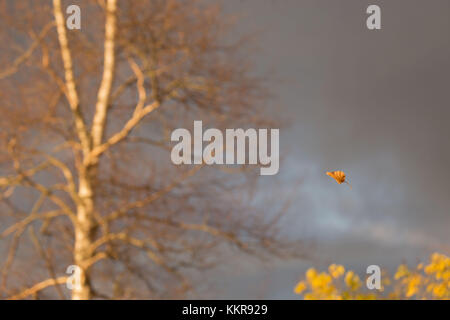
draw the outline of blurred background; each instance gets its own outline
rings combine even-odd
[[[225,297],[248,297],[245,279],[252,274],[251,291],[260,293],[267,298],[296,298],[294,294],[286,290],[290,283],[295,282],[308,267],[317,265],[323,268],[332,262],[349,266],[363,274],[368,265],[376,264],[391,271],[402,262],[416,263],[435,251],[448,254],[450,249],[450,207],[449,186],[450,128],[446,122],[450,115],[448,88],[450,84],[450,3],[446,1],[307,1],[270,1],[242,0],[223,3],[228,12],[239,12],[237,33],[258,30],[258,50],[254,59],[262,70],[272,70],[276,80],[271,88],[277,93],[278,100],[273,109],[283,106],[291,123],[290,127],[281,131],[281,154],[286,157],[279,174],[285,182],[282,188],[271,192],[287,192],[293,186],[289,183],[301,176],[302,182],[296,189],[296,199],[290,211],[292,222],[286,232],[306,235],[314,240],[312,251],[316,259],[306,262],[288,262],[257,273],[253,267],[236,282],[234,273],[224,283],[228,288]],[[366,28],[366,9],[372,3],[381,7],[382,30],[371,31]],[[329,170],[344,170],[353,188],[337,184],[324,174]]]
[[[60,3],[63,13],[71,1],[46,2],[1,0],[0,92],[2,117],[0,168],[1,205],[0,224],[1,299],[16,295],[40,281],[62,275],[69,264],[85,262],[94,257],[77,254],[77,227],[69,211],[79,218],[84,204],[76,197],[83,173],[92,184],[94,208],[86,237],[98,246],[99,262],[86,268],[90,298],[298,299],[293,289],[309,267],[322,269],[335,262],[364,275],[367,266],[375,264],[392,273],[400,263],[416,264],[435,252],[450,254],[450,169],[449,87],[450,83],[450,2],[446,0],[423,1],[419,0],[376,1],[356,0],[241,0],[167,1],[159,0],[119,2],[117,12],[115,79],[111,82],[110,107],[101,143],[120,131],[141,101],[156,106],[124,139],[83,170],[85,154],[71,112],[75,105],[67,91],[67,66],[61,59],[61,30],[46,25],[54,19],[54,3]],[[170,163],[170,132],[179,127],[192,129],[193,120],[203,120],[205,126],[220,128],[280,128],[280,170],[276,176],[259,176],[258,168],[199,168],[188,166],[176,167]],[[103,70],[105,6],[115,1],[76,1],[81,9],[82,28],[67,32],[81,110],[89,129],[98,110],[98,88],[105,80]],[[59,196],[68,207],[63,216],[41,221],[25,220],[30,211],[44,214],[61,206],[52,199],[41,200],[40,194],[49,195],[26,179],[34,179]],[[74,178],[75,195],[59,187],[68,177],[54,168],[38,174],[31,169],[46,159],[41,152],[63,162]],[[381,30],[366,29],[367,9],[372,3],[381,7]],[[68,291],[45,289],[32,298],[70,298]],[[324,172],[343,169],[352,187],[338,184]]]

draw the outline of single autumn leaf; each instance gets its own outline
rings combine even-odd
[[[346,174],[342,171],[330,171],[332,172],[327,171],[326,174],[334,179],[335,179],[338,184],[346,183],[351,187],[350,183],[347,181],[346,180]]]

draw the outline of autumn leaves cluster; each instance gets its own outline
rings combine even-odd
[[[411,268],[404,264],[399,265],[392,279],[385,271],[382,274],[381,280],[382,284],[381,290],[366,290],[365,283],[353,270],[345,270],[344,266],[333,264],[329,266],[327,271],[319,272],[314,268],[310,268],[306,273],[304,279],[299,282],[294,289],[295,293],[302,296],[305,300],[348,300],[395,299],[450,299],[450,258],[444,254],[436,253],[431,255],[428,263],[419,263],[415,268]]]

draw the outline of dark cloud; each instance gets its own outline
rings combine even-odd
[[[290,129],[281,131],[281,154],[288,159],[280,169],[280,176],[288,182],[302,176],[304,182],[297,190],[297,201],[292,211],[291,226],[286,233],[314,235],[317,245],[310,249],[311,260],[282,264],[270,271],[251,268],[254,275],[244,286],[250,289],[271,280],[273,285],[265,297],[278,298],[295,298],[287,288],[311,265],[324,268],[331,262],[341,263],[361,272],[369,265],[375,263],[391,271],[402,261],[416,262],[434,251],[450,253],[450,126],[448,122],[450,118],[450,0],[423,1],[419,0],[376,1],[354,0],[228,0],[224,2],[226,9],[243,17],[238,24],[238,34],[261,30],[256,63],[262,71],[273,70],[272,89],[278,96],[283,109],[273,106],[276,112],[283,110],[284,116],[292,122]],[[365,28],[366,8],[371,4],[378,4],[382,11],[382,30],[370,31]],[[224,276],[229,297],[244,292],[250,296],[259,294],[257,289],[242,290],[242,280]],[[344,169],[354,188],[338,185],[324,174],[329,169]],[[292,184],[285,183],[286,190],[292,188]]]
[[[299,208],[306,208],[308,212],[300,212],[301,216],[315,223],[325,233],[337,229],[343,232],[355,231],[355,241],[362,237],[373,237],[374,242],[383,238],[416,246],[433,244],[444,245],[450,243],[450,171],[448,167],[450,156],[450,95],[450,4],[449,0],[421,1],[402,0],[396,1],[325,0],[289,1],[234,0],[226,2],[225,8],[232,12],[240,12],[243,18],[237,28],[242,33],[261,29],[257,64],[264,70],[273,69],[281,82],[275,83],[273,88],[292,123],[290,129],[281,136],[281,153],[288,153],[288,161],[279,173],[291,176],[293,171],[305,177],[305,185],[299,191]],[[382,31],[370,31],[365,27],[366,7],[374,3],[380,5],[382,12]],[[354,190],[333,184],[323,172],[330,169],[344,169],[348,174]]]

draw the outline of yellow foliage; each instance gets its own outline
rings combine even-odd
[[[351,271],[348,271],[345,277],[345,282],[348,288],[354,291],[358,290],[361,286],[361,282],[359,277],[357,274],[350,270]]]
[[[407,266],[404,264],[400,264],[398,268],[396,274],[394,275],[394,279],[397,280],[401,278],[409,275],[409,271]]]
[[[332,277],[336,279],[343,275],[345,272],[345,268],[341,265],[331,264],[328,269],[329,273]]]
[[[301,294],[305,289],[306,291],[307,286],[306,285],[303,281],[300,281],[295,288],[294,291],[297,294]]]
[[[358,275],[353,271],[349,269],[346,273],[344,266],[340,265],[332,264],[328,267],[328,272],[319,272],[314,268],[308,269],[305,275],[305,279],[299,282],[293,291],[297,294],[302,294],[304,299],[309,300],[360,300],[383,299],[439,299],[450,300],[450,257],[439,253],[435,253],[431,255],[429,263],[420,263],[414,268],[410,269],[407,265],[403,264],[399,265],[392,279],[383,270],[382,277],[382,286],[381,290],[370,291],[362,286],[363,283]]]

